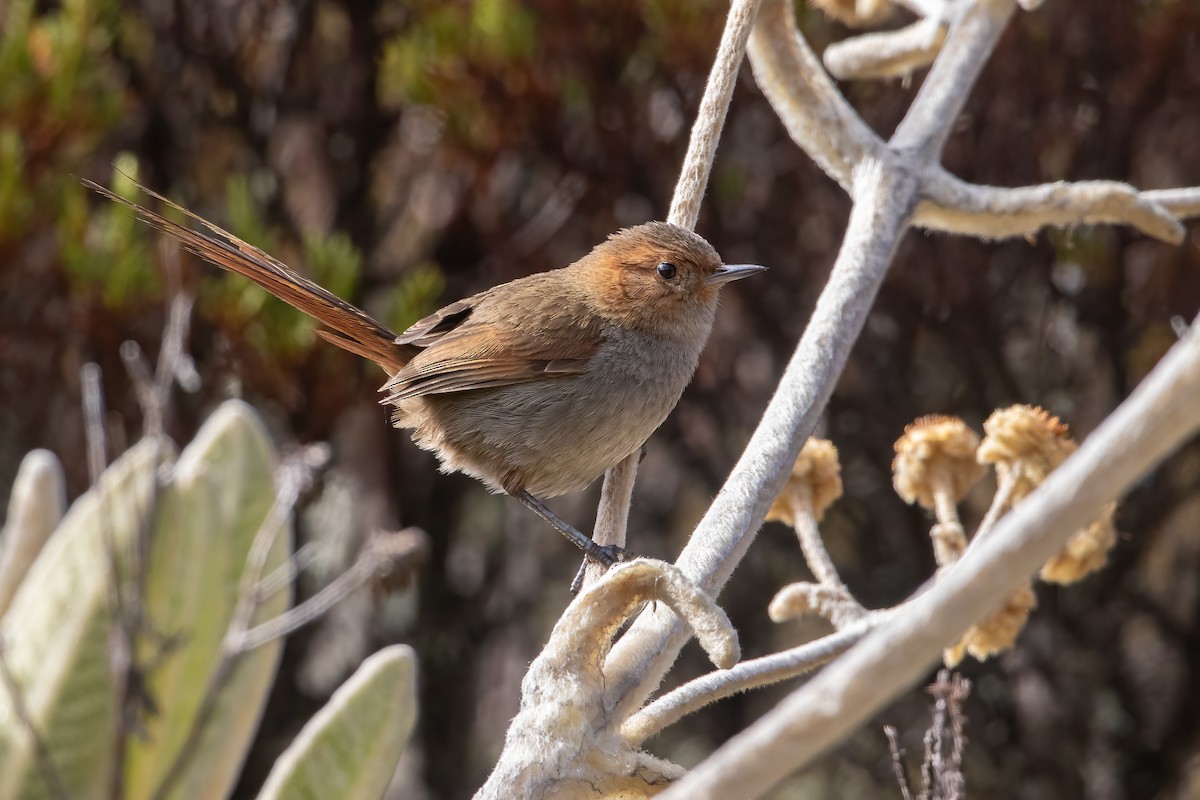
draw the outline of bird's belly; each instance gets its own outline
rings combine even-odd
[[[672,363],[653,358],[630,359],[623,348],[612,348],[595,356],[585,374],[546,378],[510,386],[417,398],[402,405],[399,424],[412,428],[416,443],[438,453],[445,471],[462,471],[485,481],[492,489],[513,492],[523,488],[538,497],[552,497],[587,486],[624,457],[637,450],[670,413],[692,373],[695,363]]]

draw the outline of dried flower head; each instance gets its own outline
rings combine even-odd
[[[1076,449],[1076,444],[1070,436],[1068,426],[1039,406],[1015,405],[995,411],[984,423],[985,437],[976,454],[981,464],[995,463],[999,480],[1016,480],[1011,501],[1016,502],[1028,494],[1038,485]]]
[[[828,507],[842,495],[843,489],[836,447],[829,440],[810,438],[798,456],[789,479],[767,513],[766,521],[781,521],[794,526],[797,509],[810,509],[814,518],[819,521]]]
[[[1108,553],[1116,542],[1117,534],[1113,522],[1116,504],[1110,503],[1100,517],[1070,539],[1063,550],[1046,562],[1039,573],[1042,580],[1060,584],[1070,584],[1103,567],[1107,561]]]
[[[986,470],[976,459],[976,451],[980,443],[979,436],[957,417],[930,414],[909,424],[894,446],[896,455],[893,461],[893,483],[898,494],[908,503],[918,502],[927,509],[936,509],[936,493],[946,491],[952,501],[958,501],[982,478]]]
[[[851,27],[861,27],[873,24],[882,20],[891,11],[891,4],[889,0],[811,0],[813,5],[823,11],[826,15]]]
[[[1031,611],[1036,605],[1036,597],[1030,585],[1026,584],[1011,595],[1002,607],[969,629],[958,643],[944,652],[944,660],[947,667],[952,668],[960,664],[966,652],[982,661],[997,653],[1012,647],[1029,617]]]

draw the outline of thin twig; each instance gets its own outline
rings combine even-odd
[[[679,226],[694,229],[725,120],[729,104],[760,0],[733,0],[718,50],[693,128],[667,220]],[[618,464],[606,471],[595,531],[596,541],[625,547],[632,490],[641,453],[635,451]],[[582,567],[585,582],[592,570]]]
[[[640,454],[637,452],[610,468],[606,473],[593,532],[593,538],[599,545],[615,545],[624,548],[628,517]],[[606,569],[585,556],[579,578],[572,584],[573,592],[599,578]]]
[[[786,586],[777,592],[767,608],[773,622],[783,622],[806,614],[815,613],[840,629],[864,619],[872,613],[860,604],[844,587],[839,588],[822,583],[797,582]]]
[[[80,373],[90,481],[93,486],[97,484],[107,464],[104,399],[101,380],[102,376],[100,366],[90,361],[81,367]]]
[[[972,539],[970,547],[974,547],[991,533],[998,521],[1010,507],[1013,495],[1019,480],[1014,472],[1007,469],[1002,476],[998,476],[998,487],[991,504]]]
[[[893,772],[899,786],[903,800],[913,800],[907,776],[907,771],[903,759],[903,752],[899,745],[896,729],[890,725],[884,725],[884,732],[888,742]]]
[[[720,43],[690,138],[688,150],[683,163],[667,220],[676,225],[690,229],[695,227],[737,77],[759,6],[760,0],[733,0]]]
[[[368,544],[350,567],[309,599],[282,614],[240,633],[231,632],[228,647],[239,653],[247,652],[283,637],[319,618],[344,598],[374,579],[393,571],[410,569],[415,560],[424,554],[425,542],[424,534],[411,536],[402,549],[394,547],[386,554],[377,551]],[[260,585],[259,596],[263,593]]]
[[[49,749],[31,717],[22,691],[10,669],[5,652],[4,642],[0,641],[0,677],[9,695],[13,713],[17,721],[30,737],[38,769],[47,788],[56,800],[71,800],[71,795],[61,777]]]
[[[1150,190],[1141,192],[1141,197],[1148,202],[1156,204],[1164,208],[1178,219],[1186,219],[1200,217],[1200,187],[1189,187],[1163,190]]]
[[[848,595],[850,595],[823,543],[813,509],[811,485],[806,484],[799,485],[791,498],[792,507],[793,525],[804,557],[815,578],[822,584]]]
[[[621,734],[632,744],[637,745],[685,717],[716,701],[743,692],[781,682],[807,673],[828,663],[847,650],[886,618],[886,612],[864,619],[858,624],[808,643],[770,655],[741,662],[730,669],[712,672],[688,682],[659,698],[628,719],[621,728]]]
[[[304,570],[308,569],[322,557],[321,548],[316,542],[309,542],[302,546],[289,557],[287,561],[263,577],[258,586],[258,600],[260,604],[278,592],[293,584]]]
[[[182,370],[180,365],[191,362],[184,348],[184,342],[190,329],[191,313],[194,300],[191,295],[181,292],[174,295],[171,302],[166,328],[163,335],[155,376],[154,388],[156,401],[155,406],[158,414],[154,427],[146,426],[147,435],[159,435],[169,421],[171,387],[180,377]]]

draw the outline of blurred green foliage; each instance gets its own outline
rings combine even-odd
[[[43,12],[33,0],[14,0],[0,9],[0,248],[30,240],[42,233],[51,233],[71,294],[96,299],[109,310],[137,307],[161,299],[162,284],[152,245],[156,238],[125,209],[95,201],[79,181],[104,140],[117,133],[127,113],[126,78],[114,51],[114,45],[136,61],[144,61],[154,45],[143,21],[113,0],[70,0]],[[276,188],[268,173],[262,191],[255,192],[250,177],[232,174],[226,182],[225,213],[231,232],[270,253],[294,255],[299,267],[339,296],[353,296],[359,288],[363,266],[363,253],[344,232],[306,233],[296,245],[267,223],[263,208]],[[295,358],[315,341],[308,321],[244,279],[208,271],[200,284],[201,303],[206,312],[239,326],[263,354]],[[528,17],[515,28],[505,0],[490,0],[475,6],[466,29],[478,50],[506,60],[528,46],[532,32]],[[437,301],[443,284],[435,268],[421,268],[410,286],[400,280],[393,303],[399,319],[423,317]],[[116,157],[108,184],[117,194],[142,202],[133,185],[141,173],[138,157],[124,152]],[[446,19],[443,33],[448,34],[460,21]],[[438,29],[438,14],[433,13],[428,31]],[[463,44],[452,37],[447,48]]]
[[[75,174],[120,120],[123,85],[108,53],[118,4],[109,0],[71,0],[37,15],[34,0],[15,0],[0,7],[0,134],[0,247],[55,228],[61,241],[79,235],[78,218],[57,213],[82,195]]]

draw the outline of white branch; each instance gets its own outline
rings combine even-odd
[[[896,150],[917,153],[923,167],[932,162],[940,153],[980,73],[1013,11],[1013,0],[977,0],[968,5],[953,25],[949,36],[912,104],[889,143]]]
[[[621,728],[621,735],[632,744],[637,745],[679,720],[713,702],[738,693],[780,682],[809,672],[836,658],[860,640],[885,618],[881,615],[874,615],[843,630],[785,651],[742,662],[730,669],[712,672],[691,681],[666,694],[630,718]]]
[[[1123,493],[1200,428],[1200,333],[1194,326],[1129,397],[1046,482],[999,522],[993,535],[971,550],[928,591],[906,604],[902,610],[834,665],[789,696],[782,704],[729,742],[661,796],[665,800],[762,796],[770,787],[857,728],[901,692],[917,683],[946,647],[1010,593],[1014,584],[1027,579],[1107,504]]]
[[[742,60],[759,5],[760,0],[733,0],[718,51],[693,128],[668,217],[669,222],[690,229],[694,229]],[[624,546],[633,487],[640,455],[635,451],[606,472],[593,536],[599,543]],[[595,577],[595,570],[585,566],[585,579]]]
[[[765,0],[748,45],[748,53],[756,81],[793,140],[832,178],[849,192],[851,188],[853,167],[866,157],[878,155],[884,144],[863,121],[836,88],[796,27],[792,4],[786,0]]]
[[[716,596],[746,552],[771,503],[781,489],[807,436],[811,433],[856,340],[903,231],[916,185],[905,175],[890,172],[877,162],[869,161],[856,171],[853,194],[858,200],[852,210],[844,243],[811,319],[771,401],[737,465],[698,526],[676,563],[689,578]],[[608,684],[606,707],[613,710],[610,722],[619,723],[640,708],[670,667],[688,635],[672,613],[661,609],[643,614],[613,649],[607,664]]]
[[[930,168],[925,178],[923,192],[925,199],[917,208],[914,223],[928,228],[988,238],[1000,238],[1032,235],[1044,227],[1110,223],[1128,224],[1155,238],[1173,244],[1182,243],[1184,231],[1176,216],[1200,215],[1200,189],[1140,193],[1127,184],[1110,181],[1064,182],[1012,188],[972,185],[941,169]],[[1157,201],[1156,196],[1171,202],[1173,209]]]
[[[679,768],[643,753],[595,720],[602,718],[604,676],[601,666],[614,634],[643,601],[661,601],[685,617],[713,662],[720,667],[732,666],[740,656],[736,634],[724,613],[710,598],[687,581],[677,568],[663,562],[639,559],[612,567],[604,577],[579,594],[562,615],[540,656],[532,663],[522,683],[521,707],[506,736],[504,749],[491,775],[475,796],[477,800],[563,796],[575,796],[564,787],[580,781],[590,784],[592,794],[610,796],[603,787],[632,777],[652,786],[677,776]]]
[[[717,54],[691,135],[688,149],[676,187],[668,219],[672,223],[692,230],[695,226],[733,91],[759,5],[759,0],[734,0],[731,6]]]
[[[926,18],[900,29],[860,35],[831,45],[824,51],[822,59],[831,74],[840,80],[892,78],[907,78],[915,71],[928,65],[937,57],[946,38],[947,25],[937,18]]]
[[[1187,219],[1200,217],[1200,187],[1189,187],[1172,189],[1141,191],[1141,197],[1146,201],[1157,204],[1179,219]]]

